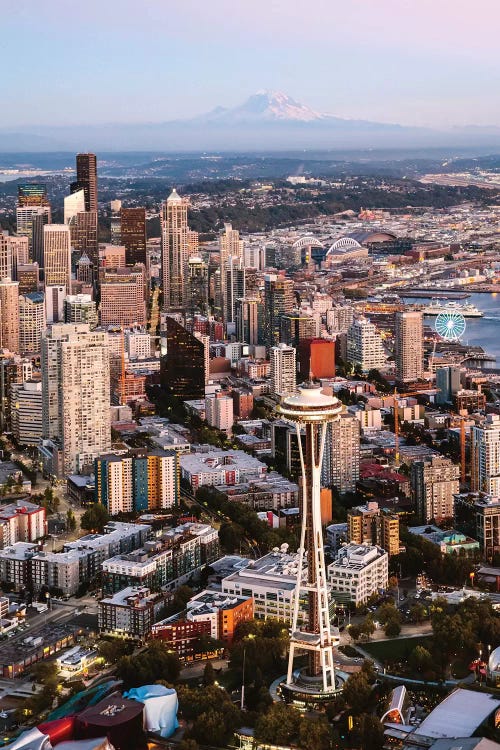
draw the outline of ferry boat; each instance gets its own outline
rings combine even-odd
[[[444,302],[433,299],[429,305],[425,305],[420,308],[424,315],[429,316],[436,316],[442,313],[449,313],[447,314],[457,313],[462,315],[466,318],[474,318],[483,317],[484,313],[472,304],[464,304],[462,305],[452,301]]]

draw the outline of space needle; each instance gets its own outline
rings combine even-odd
[[[295,590],[288,667],[286,681],[281,684],[281,690],[285,700],[315,703],[328,700],[340,689],[335,674],[333,654],[334,638],[331,631],[328,592],[320,507],[321,471],[328,423],[338,419],[343,407],[336,397],[323,394],[320,385],[309,382],[299,387],[299,392],[284,399],[277,409],[281,417],[296,425],[302,477],[301,528],[297,578]],[[294,670],[294,660],[296,652],[308,651],[308,663],[306,668]],[[307,598],[307,622],[299,628],[299,607],[304,594]],[[305,430],[305,449],[300,437]]]

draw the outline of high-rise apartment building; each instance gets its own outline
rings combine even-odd
[[[145,327],[147,320],[144,287],[144,267],[141,263],[132,267],[112,269],[101,269],[101,286],[100,321],[102,326],[116,325],[125,327],[137,325]]]
[[[233,399],[231,395],[223,392],[213,394],[209,394],[205,400],[206,420],[208,424],[223,432],[230,433],[234,422],[233,409]]]
[[[162,210],[162,274],[164,305],[164,309],[182,309],[186,302],[187,270],[189,251],[187,213],[189,201],[180,197],[175,189],[174,189],[164,204]]]
[[[342,412],[339,419],[329,425],[327,429],[325,450],[322,471],[322,483],[327,486],[334,487],[339,493],[354,492],[360,475],[360,425],[358,420],[350,414]]]
[[[170,509],[178,504],[178,476],[177,455],[175,451],[166,451],[158,449],[130,456],[102,455],[94,460],[95,485],[95,501],[104,504],[110,515],[151,510]]]
[[[281,318],[280,326],[281,328],[281,336],[280,341],[296,348],[298,348],[301,342],[305,340],[310,340],[317,337],[318,333],[316,320],[308,315],[298,311],[294,311],[289,313],[285,313]]]
[[[419,518],[424,524],[433,520],[437,522],[444,519],[453,517],[454,509],[454,495],[459,492],[459,485],[460,467],[447,458],[440,456],[435,456],[421,461],[414,461],[411,466],[410,477],[412,498],[415,505],[415,510]]]
[[[76,155],[76,183],[72,183],[71,190],[83,189],[85,196],[85,211],[97,212],[98,208],[97,181],[97,162],[96,155],[91,153],[81,153]]]
[[[44,294],[39,292],[31,292],[19,296],[19,346],[21,354],[39,354],[41,350],[41,345],[42,335],[46,327],[46,315]]]
[[[417,380],[423,377],[423,317],[421,312],[410,312],[404,311],[395,313],[395,351],[396,373],[397,379],[403,382],[409,382]]]
[[[382,339],[375,325],[371,323],[368,319],[361,317],[354,321],[348,330],[347,337],[347,359],[349,363],[360,366],[364,373],[372,369],[378,369],[384,367],[386,362],[387,357],[382,343]]]
[[[481,425],[474,425],[471,430],[471,487],[473,491],[483,492],[494,497],[500,497],[500,416],[495,414],[489,414]]]
[[[494,555],[497,555],[500,551],[500,500],[497,495],[495,498],[488,495],[484,495],[477,497],[474,503],[475,526],[476,530],[475,535],[487,560],[492,561]]]
[[[97,456],[109,452],[111,445],[109,348],[107,333],[100,331],[91,331],[87,324],[55,324],[44,333],[42,341],[41,361],[43,392],[43,437],[58,445],[62,455],[62,467],[65,474],[77,472],[92,463]]]
[[[238,341],[254,346],[258,344],[259,340],[259,310],[260,300],[256,297],[249,297],[241,299],[237,299],[235,304],[236,316],[236,337]]]
[[[354,321],[354,316],[355,308],[350,305],[340,305],[326,311],[326,322],[327,328],[330,333],[347,333],[347,332]]]
[[[8,350],[13,353],[19,353],[19,286],[18,282],[14,282],[9,278],[0,279],[0,346]]]
[[[146,229],[146,212],[145,208],[121,208],[121,243],[126,249],[126,265],[133,265],[137,263],[141,263],[147,266],[147,257],[146,246],[147,242]]]
[[[189,399],[204,398],[205,392],[206,347],[203,335],[199,334],[199,338],[191,333],[171,316],[167,316],[163,333],[163,341],[167,352],[161,361],[161,383],[164,388],[175,396],[181,399]]]
[[[0,231],[0,279],[9,278],[14,279],[14,272],[13,249],[8,235]]]
[[[370,501],[366,505],[354,507],[348,510],[347,517],[347,541],[358,544],[377,545],[383,548],[390,556],[398,554],[400,549],[399,534],[399,517],[395,514],[383,511],[375,501]]]
[[[296,349],[283,343],[270,348],[270,383],[271,391],[279,396],[284,397],[295,393],[296,389]]]
[[[436,395],[436,402],[440,404],[452,403],[454,395],[462,388],[461,381],[461,369],[457,366],[448,366],[444,367],[440,367],[436,369],[436,387],[439,391]]]
[[[264,340],[268,348],[280,343],[280,329],[282,316],[288,313],[291,313],[294,307],[294,299],[293,280],[271,274],[264,275]]]
[[[11,427],[16,442],[20,445],[37,446],[42,438],[42,385],[41,381],[26,381],[22,383],[13,383],[11,386]]]
[[[46,286],[65,286],[68,292],[71,288],[71,241],[69,228],[63,224],[51,224],[45,226],[43,231],[44,243],[44,278]]]

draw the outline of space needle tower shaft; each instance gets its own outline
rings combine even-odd
[[[295,681],[294,668],[295,651],[308,651],[308,666],[306,678],[321,680],[324,694],[335,691],[335,679],[332,636],[330,622],[329,601],[321,519],[321,471],[328,423],[339,418],[342,407],[337,398],[322,394],[320,387],[310,383],[299,388],[299,393],[285,399],[278,408],[280,415],[295,424],[299,449],[302,478],[301,513],[301,531],[297,578],[294,599],[287,680],[287,687],[293,687]],[[299,629],[300,605],[305,595],[307,599],[307,621]],[[301,439],[305,432],[305,447]]]

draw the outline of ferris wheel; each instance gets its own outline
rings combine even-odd
[[[461,313],[453,311],[448,312],[442,312],[436,317],[435,324],[435,330],[439,336],[447,341],[458,341],[464,334],[466,327],[466,322],[464,317]]]

